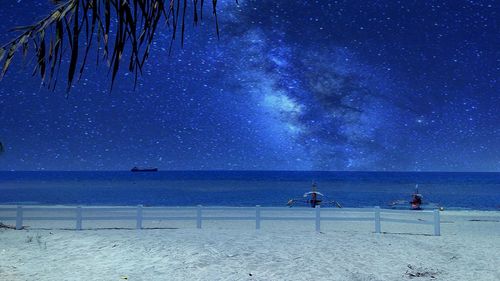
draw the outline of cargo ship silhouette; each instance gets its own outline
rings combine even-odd
[[[131,172],[157,172],[158,170],[158,168],[150,167],[143,168],[137,167],[133,167],[131,170]]]

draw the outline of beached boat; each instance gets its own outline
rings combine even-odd
[[[157,172],[158,170],[158,168],[150,167],[145,168],[133,167],[131,170],[131,172]]]
[[[320,205],[325,206],[331,206],[339,208],[343,208],[342,207],[337,201],[333,200],[325,200],[324,198],[325,196],[317,190],[317,184],[313,181],[311,191],[304,193],[303,197],[301,198],[293,198],[288,200],[287,205],[290,207],[297,205],[297,204],[306,206],[309,205],[313,208]]]
[[[438,204],[437,203],[425,202],[423,200],[423,195],[419,192],[418,188],[418,184],[416,184],[414,193],[411,196],[411,200],[396,200],[389,203],[389,206],[394,209],[402,209],[419,210],[423,210],[425,205],[425,209],[437,209],[444,210],[444,208]]]

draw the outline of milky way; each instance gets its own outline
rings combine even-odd
[[[0,85],[0,141],[6,146],[0,161],[0,170],[122,170],[138,165],[156,166],[162,169],[352,170],[433,171],[500,171],[499,87],[500,67],[500,28],[498,24],[499,3],[492,1],[423,1],[419,2],[377,1],[250,1],[219,1],[221,39],[217,39],[211,17],[207,17],[201,26],[188,28],[184,49],[175,44],[172,55],[168,55],[170,33],[166,26],[156,37],[151,55],[137,89],[133,90],[133,76],[121,71],[115,89],[110,93],[106,67],[89,64],[83,77],[73,88],[69,97],[65,98],[64,85],[52,93],[40,86],[40,81],[31,77],[31,65],[19,59]],[[47,2],[8,1],[0,3],[0,39],[5,43],[12,35],[6,31],[13,26],[27,24],[51,7]]]

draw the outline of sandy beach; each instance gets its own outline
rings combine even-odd
[[[175,222],[150,222],[149,229],[136,230],[134,222],[100,222],[96,224],[84,224],[84,231],[69,230],[75,223],[38,225],[25,222],[29,227],[23,230],[0,229],[0,280],[12,281],[17,280],[493,280],[500,280],[500,255],[500,212],[490,211],[443,211],[441,215],[441,236],[432,236],[432,225],[382,223],[382,234],[374,233],[373,222],[322,222],[320,234],[314,231],[314,221],[297,221],[287,222],[263,221],[261,230],[255,230],[255,223],[251,221],[205,221],[202,229],[197,229],[195,221]],[[125,228],[105,228],[111,225]]]

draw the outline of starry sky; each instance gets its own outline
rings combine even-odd
[[[6,150],[0,157],[0,170],[127,170],[134,166],[155,166],[162,170],[318,170],[399,171],[500,171],[500,28],[500,1],[366,1],[362,0],[328,1],[240,0],[240,6],[228,0],[219,2],[220,40],[216,36],[213,18],[207,16],[199,27],[188,26],[184,49],[178,41],[169,57],[170,30],[165,26],[157,33],[150,58],[134,92],[132,75],[123,70],[119,73],[113,91],[109,91],[110,81],[106,66],[89,63],[81,80],[75,84],[66,99],[63,83],[53,92],[41,87],[39,78],[31,76],[33,64],[19,56],[0,85],[0,139]],[[5,42],[14,35],[7,30],[15,26],[28,24],[51,9],[49,0],[0,1],[0,41]]]

